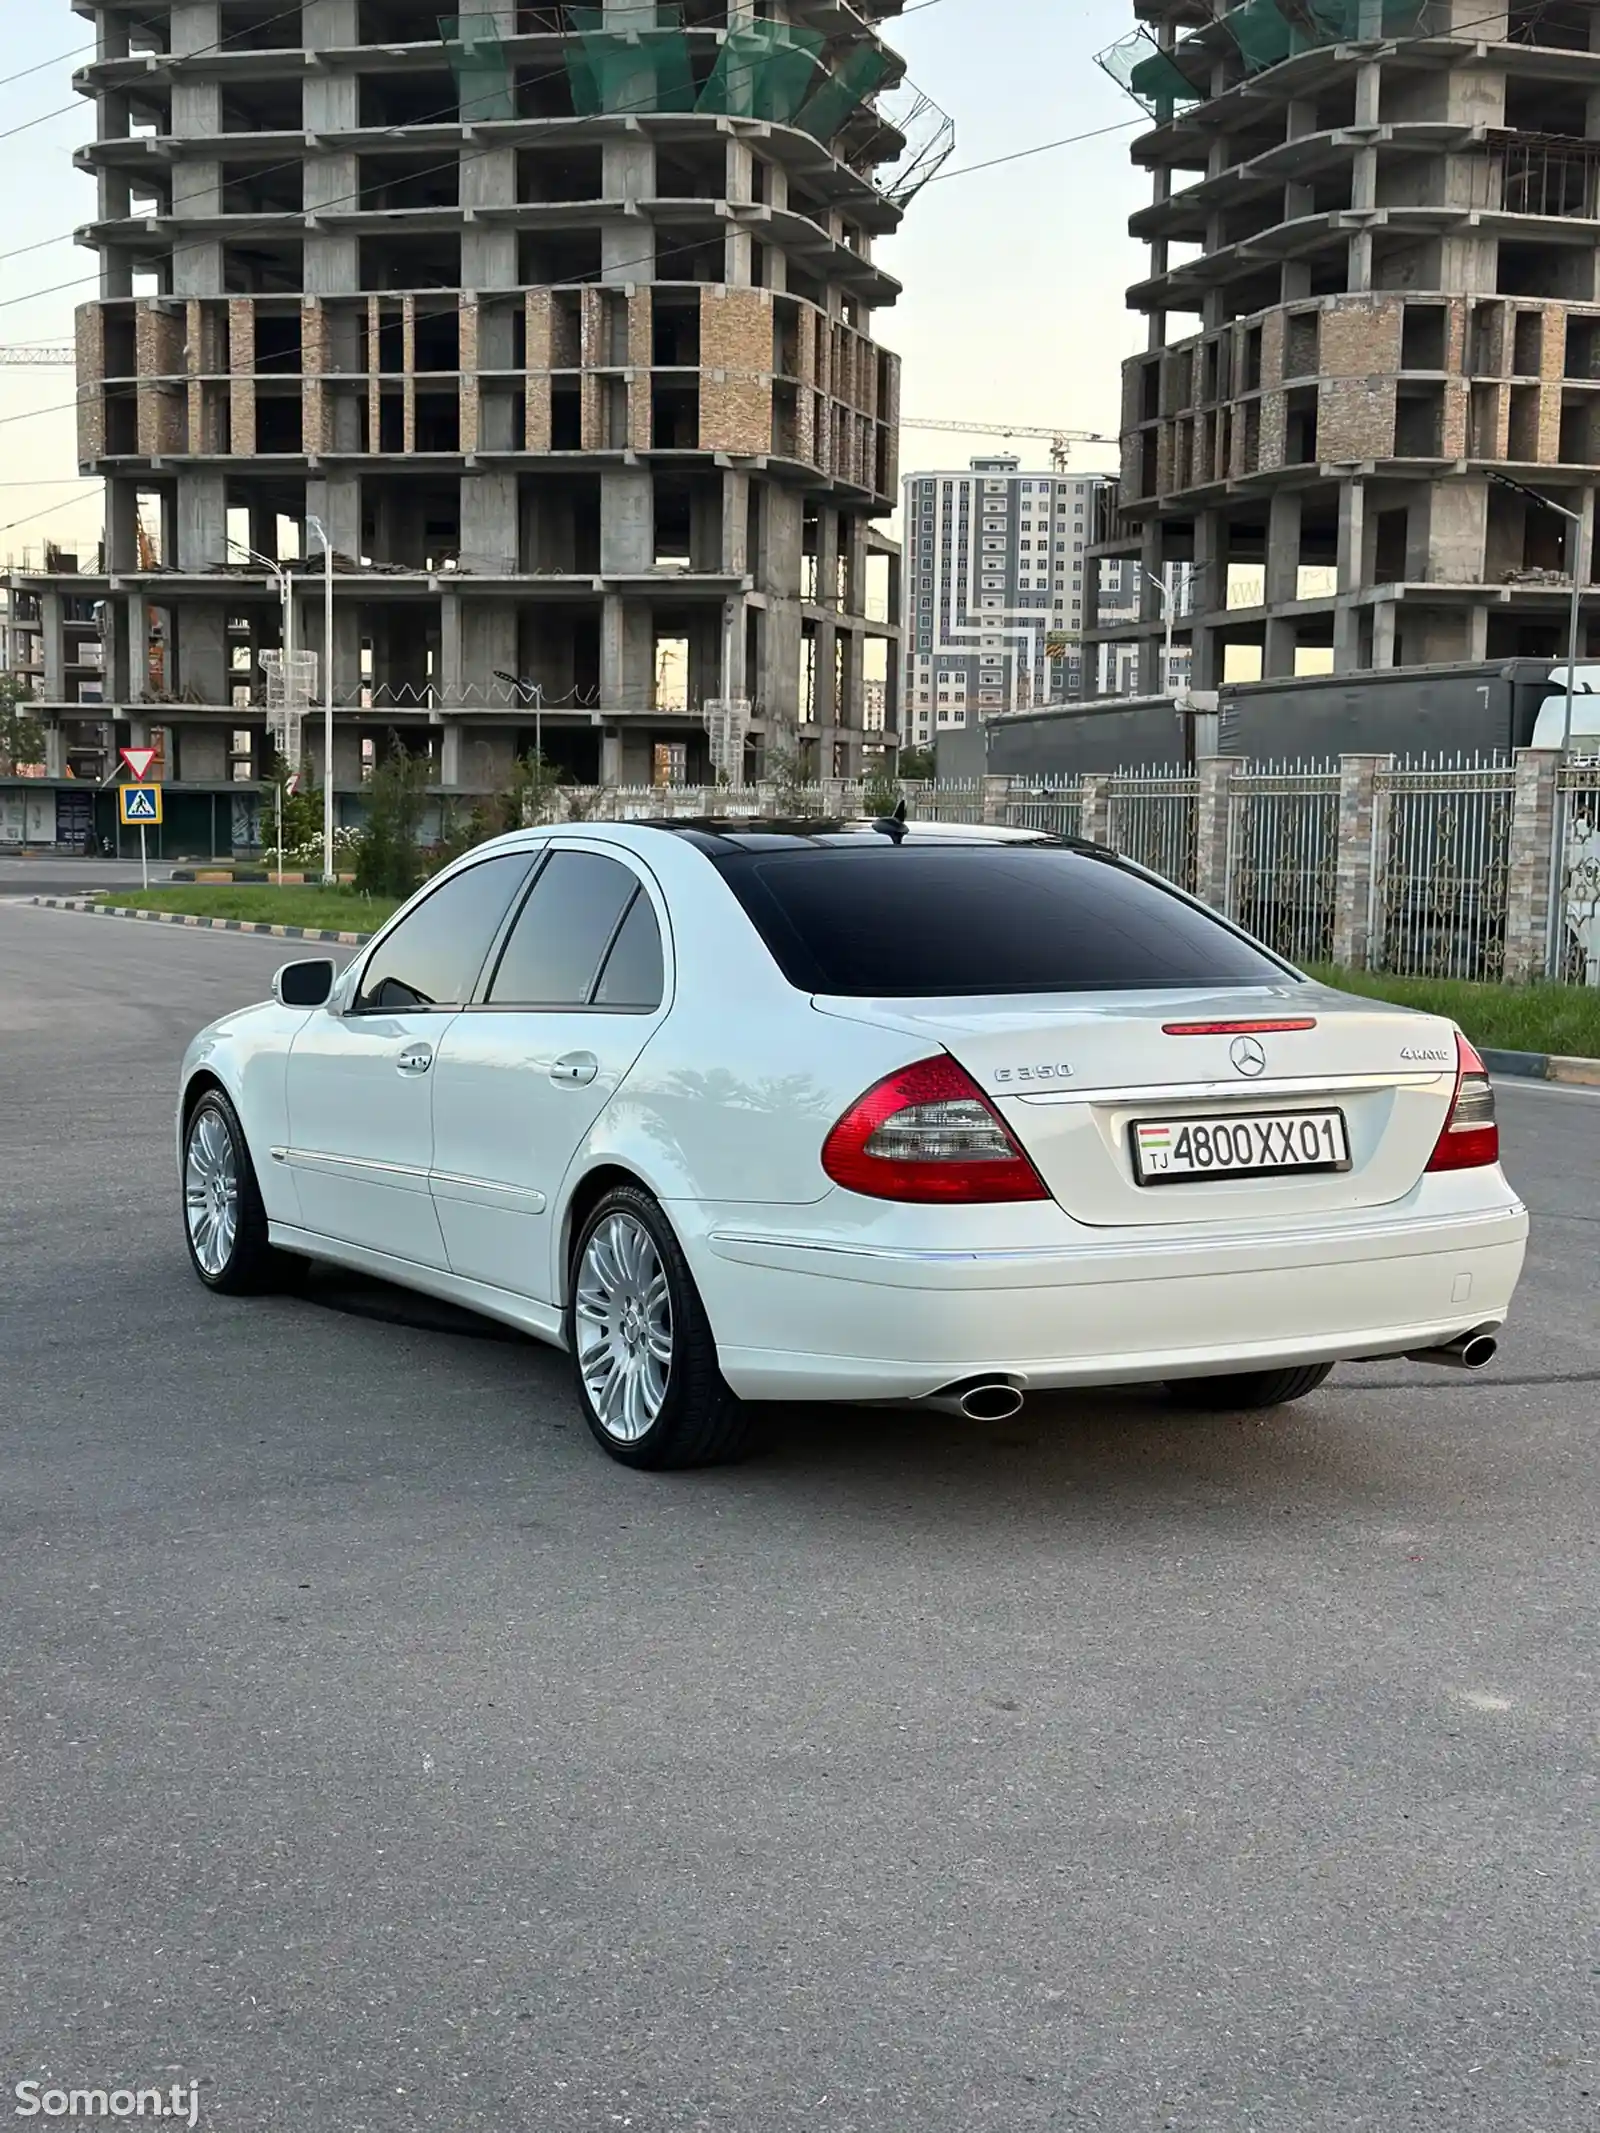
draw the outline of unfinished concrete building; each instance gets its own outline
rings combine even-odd
[[[1149,271],[1127,298],[1149,321],[1148,350],[1125,364],[1119,518],[1105,527],[1102,554],[1136,555],[1157,579],[1173,560],[1195,565],[1193,682],[1565,652],[1571,568],[1591,583],[1594,474],[1600,455],[1600,6],[1585,0],[1365,0],[1136,0],[1142,29],[1101,59],[1154,117],[1132,154],[1153,173],[1153,200],[1130,224],[1149,249]],[[1144,686],[1154,687],[1161,631],[1159,590],[1149,584],[1138,628],[1097,633],[1140,642]],[[1561,517],[1495,480],[1501,474],[1583,514],[1580,540]],[[1586,592],[1585,638],[1600,603]]]
[[[499,0],[442,20],[432,0],[73,0],[97,28],[99,56],[77,77],[99,117],[79,160],[98,180],[101,296],[78,313],[82,466],[107,480],[106,574],[70,589],[104,598],[105,699],[120,722],[165,729],[168,782],[199,784],[263,767],[261,653],[281,647],[278,564],[293,583],[298,647],[323,654],[320,525],[337,559],[331,672],[340,713],[334,782],[352,789],[390,731],[433,754],[443,788],[493,790],[532,741],[580,782],[705,777],[707,700],[750,704],[749,773],[774,735],[799,744],[816,774],[847,775],[895,733],[898,666],[897,552],[874,528],[897,494],[898,362],[869,337],[870,315],[898,293],[872,252],[949,145],[948,121],[912,92],[877,26],[902,0],[636,0],[530,7]],[[306,732],[320,777],[318,720]]]

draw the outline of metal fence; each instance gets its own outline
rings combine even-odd
[[[1033,779],[1013,778],[1003,806],[1006,826],[1033,830],[1056,836],[1075,837],[1082,834],[1084,795],[1082,777],[1071,774]]]
[[[1127,772],[908,782],[902,788],[911,819],[954,824],[999,824],[1057,835],[1093,837],[1228,911],[1236,921],[1300,966],[1360,959],[1398,975],[1497,980],[1547,975],[1571,984],[1600,985],[1600,762],[1544,763],[1534,784],[1523,787],[1515,763],[1350,758],[1344,763],[1259,764],[1231,759],[1200,774],[1181,766]],[[860,780],[693,788],[649,785],[561,790],[551,797],[550,815],[570,821],[744,816],[849,818],[886,803]],[[1347,777],[1366,780],[1371,804],[1347,808]]]
[[[1338,873],[1340,774],[1335,767],[1237,769],[1230,780],[1227,846],[1228,912],[1235,920],[1295,963],[1327,963],[1333,961]]]
[[[984,821],[985,786],[981,779],[934,781],[906,788],[907,813],[911,819],[976,824]]]
[[[1399,973],[1497,981],[1506,973],[1508,891],[1515,773],[1510,766],[1490,765],[1466,769],[1392,768],[1378,773],[1371,937],[1375,967]]]
[[[1156,771],[1112,777],[1106,780],[1106,841],[1118,852],[1192,891],[1196,887],[1199,783],[1195,775],[1179,771]]]
[[[1552,974],[1563,983],[1600,986],[1600,760],[1565,765],[1557,775],[1557,830],[1555,844],[1555,935]]]

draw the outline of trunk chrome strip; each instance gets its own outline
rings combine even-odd
[[[1011,1101],[1034,1107],[1221,1100],[1253,1101],[1266,1097],[1304,1099],[1329,1094],[1392,1089],[1431,1088],[1454,1083],[1454,1071],[1435,1073],[1394,1073],[1331,1075],[1253,1080],[1207,1081],[1062,1089],[1041,1093],[1021,1094],[1012,1089],[988,1091],[995,1102]]]

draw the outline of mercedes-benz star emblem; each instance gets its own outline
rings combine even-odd
[[[1242,1036],[1235,1039],[1230,1048],[1230,1060],[1236,1071],[1249,1078],[1257,1078],[1265,1072],[1267,1060],[1263,1045],[1254,1037]]]

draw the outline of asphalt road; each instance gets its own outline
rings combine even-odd
[[[22,854],[15,851],[0,853],[0,899],[34,895],[75,896],[117,888],[139,888],[143,877],[136,849],[130,859],[87,858],[53,854]],[[170,881],[172,864],[150,861],[149,876],[152,886]]]
[[[763,1463],[663,1480],[603,1460],[578,1421],[559,1357],[384,1290],[326,1280],[307,1299],[233,1303],[205,1295],[183,1258],[169,1147],[174,1066],[194,1026],[263,990],[279,946],[0,905],[0,1301],[2,1336],[0,2116],[16,2082],[200,2082],[200,2124],[235,2132],[954,2133],[1085,2127],[1120,2133],[1566,2133],[1596,2124],[1594,1588],[1600,1101],[1576,1091],[1503,1089],[1510,1168],[1538,1213],[1532,1268],[1499,1364],[1485,1376],[1370,1365],[1280,1419],[1191,1420],[1140,1392],[1041,1403],[1001,1429],[924,1416],[797,1412]]]

